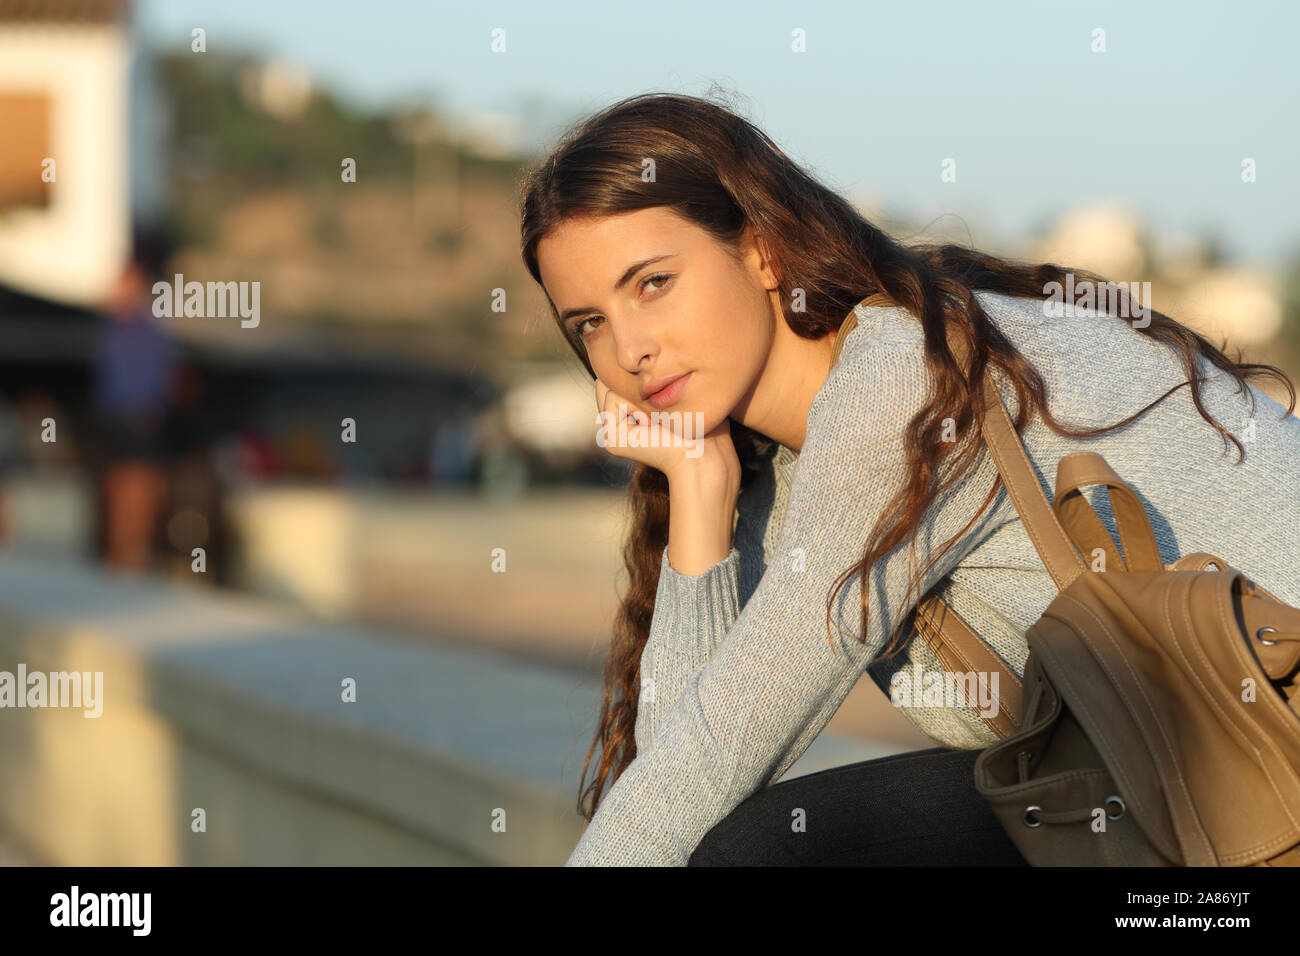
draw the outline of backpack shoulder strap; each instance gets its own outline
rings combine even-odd
[[[857,307],[888,307],[896,305],[888,295],[881,292],[876,292],[863,299],[849,313],[837,331],[834,339],[831,362],[832,366],[837,362],[848,334],[855,328],[858,322]]]
[[[843,347],[844,341],[849,333],[857,324],[857,315],[855,311],[851,311],[848,316],[841,325],[835,336],[832,351],[831,365],[834,366],[838,360]]]
[[[992,681],[992,675],[997,674],[997,708],[993,716],[981,716],[985,723],[999,738],[1006,738],[1020,728],[1022,721],[1022,681],[992,648],[942,599],[936,595],[923,600],[916,610],[915,627],[945,669],[955,673],[974,673]]]
[[[1042,561],[1059,589],[1063,590],[1088,568],[1059,519],[1040,484],[990,371],[986,368],[982,381],[983,414],[982,435],[1010,497]],[[938,596],[923,600],[916,611],[917,628],[946,668],[999,674],[999,714],[984,720],[1000,739],[1019,728],[1022,682],[1002,659]],[[850,312],[837,332],[832,351],[832,365],[838,360],[845,340],[857,323],[856,309]],[[947,341],[960,367],[968,369],[969,351],[962,337],[950,328]],[[862,301],[862,305],[892,305],[886,296],[874,295]]]
[[[1059,590],[1064,590],[1082,573],[1087,572],[1087,566],[1056,514],[1039,481],[995,383],[990,370],[986,368],[982,381],[985,410],[982,433],[1002,480],[1031,540]],[[949,331],[949,342],[960,365],[966,367],[966,347],[955,332]]]

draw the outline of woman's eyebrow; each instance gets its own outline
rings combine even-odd
[[[624,287],[638,271],[647,266],[662,260],[673,257],[677,253],[670,253],[656,256],[634,263],[628,267],[613,287],[613,291],[617,292]],[[591,312],[599,311],[594,307],[581,307],[565,311],[560,318],[562,323],[566,322],[571,318]]]

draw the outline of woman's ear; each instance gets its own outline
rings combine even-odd
[[[747,224],[742,231],[742,253],[746,263],[760,278],[764,287],[768,292],[780,289],[780,267],[764,237],[753,230],[752,226]]]

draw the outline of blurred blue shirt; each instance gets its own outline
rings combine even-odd
[[[147,416],[164,408],[168,400],[168,384],[176,362],[176,351],[168,335],[156,322],[147,308],[140,308],[126,320],[107,316],[96,341],[94,399],[100,414],[108,418],[123,419]]]

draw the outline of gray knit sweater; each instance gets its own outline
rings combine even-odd
[[[858,324],[845,338],[842,354],[810,406],[802,454],[773,443],[761,471],[738,499],[734,546],[728,557],[698,575],[679,575],[663,557],[651,629],[641,661],[642,691],[635,732],[638,755],[608,791],[566,865],[683,865],[708,831],[757,789],[776,783],[823,729],[865,670],[887,696],[896,669],[943,670],[922,640],[887,663],[865,667],[896,620],[907,615],[908,546],[898,547],[872,569],[869,624],[865,645],[825,630],[825,599],[835,578],[860,559],[872,525],[899,485],[904,465],[903,429],[928,396],[920,325],[904,308],[857,306]],[[1035,415],[1022,439],[1050,500],[1059,458],[1076,450],[1096,450],[1137,491],[1147,509],[1165,562],[1193,551],[1214,552],[1290,604],[1300,605],[1300,420],[1253,387],[1254,411],[1231,379],[1206,364],[1205,405],[1222,426],[1245,442],[1245,462],[1198,413],[1186,385],[1129,426],[1090,440],[1058,436]],[[1066,424],[1109,425],[1128,416],[1186,378],[1174,354],[1121,320],[1090,312],[1049,319],[1037,300],[980,292],[975,295],[992,319],[1045,378],[1051,411]],[[1028,649],[1024,635],[1058,593],[1003,488],[991,507],[923,579],[923,593],[938,593],[1022,676]],[[976,513],[997,475],[987,453],[973,472],[927,511],[917,538],[917,568]],[[971,707],[905,707],[901,712],[939,745],[980,749],[996,739]],[[857,574],[838,594],[833,613],[840,628],[854,636],[860,628],[861,576]],[[1095,485],[1084,493],[1117,538],[1105,488]],[[1012,388],[997,379],[1012,417],[1018,408]]]

